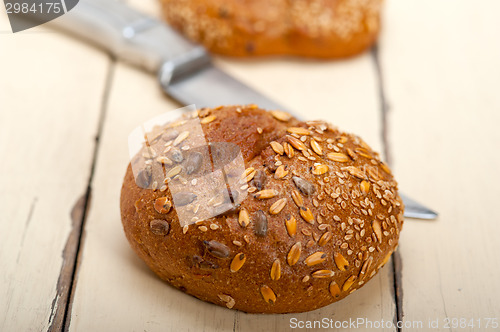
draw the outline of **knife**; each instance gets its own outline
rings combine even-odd
[[[107,0],[81,0],[74,9],[49,23],[57,28],[87,40],[109,52],[117,58],[157,74],[162,88],[167,94],[183,105],[195,104],[199,107],[214,107],[220,105],[243,104],[256,104],[263,108],[287,110],[296,117],[294,113],[227,74],[213,64],[211,57],[205,48],[186,39],[166,24],[117,1]],[[437,213],[401,194],[405,205],[405,217],[424,219],[433,219],[437,217]]]

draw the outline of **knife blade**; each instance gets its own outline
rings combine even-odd
[[[199,107],[212,107],[220,105],[241,104],[256,104],[263,108],[286,110],[299,119],[295,112],[278,104],[269,98],[232,77],[214,65],[208,52],[201,46],[189,41],[163,22],[148,16],[118,1],[104,0],[82,0],[73,10],[49,24],[93,43],[107,51],[117,58],[138,66],[158,75],[159,82],[166,93],[183,105],[194,104]],[[402,194],[401,196],[405,205],[405,217],[424,219],[433,219],[437,217],[437,213]]]

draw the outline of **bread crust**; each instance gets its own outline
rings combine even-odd
[[[287,113],[271,113],[252,105],[222,107],[215,109],[202,109],[199,113],[204,134],[210,142],[230,142],[239,146],[247,170],[243,176],[255,172],[248,184],[248,195],[236,209],[214,217],[188,225],[187,229],[180,224],[175,207],[159,207],[158,202],[172,202],[171,190],[145,189],[137,185],[131,165],[127,169],[121,193],[121,215],[125,234],[133,249],[159,277],[175,287],[202,300],[247,312],[262,313],[280,313],[303,312],[319,308],[343,298],[366,283],[385,264],[396,247],[403,222],[403,204],[397,192],[397,185],[389,169],[371,149],[359,137],[342,132],[321,121],[304,123],[290,117],[289,121],[280,121]],[[275,196],[263,200],[261,190],[275,190]],[[293,139],[303,143],[306,149],[302,152],[291,145],[302,146]],[[151,161],[155,164],[163,155],[160,151]],[[183,160],[181,174],[186,171],[186,159]],[[150,145],[156,150],[166,142]],[[263,218],[267,221],[264,230],[262,226]],[[143,153],[136,157],[144,161]]]
[[[381,0],[245,0],[231,1],[215,0],[161,0],[165,19],[174,27],[192,40],[201,43],[212,52],[226,55],[235,56],[288,55],[323,58],[331,58],[348,57],[359,53],[371,46],[376,40],[380,27]]]

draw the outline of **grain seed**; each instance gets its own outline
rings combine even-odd
[[[321,147],[318,142],[314,139],[311,139],[310,144],[312,149],[315,153],[319,155],[323,155],[323,152]]]
[[[177,146],[178,145],[182,142],[189,136],[190,132],[188,131],[184,131],[180,133],[174,141],[173,144],[173,146]]]
[[[299,192],[296,190],[292,190],[292,191],[291,195],[293,200],[295,203],[299,208],[303,206],[303,199]]]
[[[331,152],[333,153],[328,153],[327,156],[328,159],[337,162],[346,162],[350,160],[349,157],[342,153],[335,153]]]
[[[287,135],[287,139],[291,146],[300,151],[307,151],[307,149],[303,142],[296,138],[292,136]]]
[[[344,291],[348,291],[349,289],[352,285],[356,279],[357,277],[354,275],[352,275],[346,280],[342,287],[343,292]]]
[[[329,231],[327,231],[321,236],[318,242],[318,243],[320,246],[324,246],[326,244],[332,239],[333,235],[333,233]]]
[[[310,209],[303,206],[299,209],[301,217],[307,222],[311,224],[314,224],[314,216],[311,210]]]
[[[297,225],[296,220],[293,216],[290,216],[285,222],[286,228],[289,235],[289,236],[293,237],[296,233],[297,229]]]
[[[207,124],[215,120],[216,118],[216,116],[214,115],[210,115],[206,117],[201,119],[201,124]]]
[[[164,165],[171,165],[173,164],[172,160],[171,160],[167,157],[163,156],[161,156],[157,158],[157,161]]]
[[[286,154],[288,158],[293,158],[293,157],[295,153],[293,148],[289,143],[285,142],[283,144],[285,154]]]
[[[379,221],[375,219],[372,223],[372,227],[377,239],[379,242],[380,244],[382,241],[382,230]]]
[[[339,253],[334,253],[334,260],[337,266],[341,271],[345,271],[348,266],[349,266],[349,262],[345,259],[343,255]]]
[[[275,197],[277,194],[278,196],[278,191],[273,189],[267,189],[257,192],[254,196],[255,198],[260,199],[267,199]]]
[[[237,272],[242,267],[246,260],[246,257],[244,253],[238,253],[233,259],[230,266],[230,271],[233,272]]]
[[[349,166],[347,167],[343,167],[342,170],[346,170],[353,176],[363,180],[366,179],[366,176],[363,171],[362,171],[354,166]]]
[[[360,183],[360,188],[362,193],[364,194],[368,194],[369,192],[370,187],[370,183],[368,181],[364,180]]]
[[[329,286],[329,290],[331,295],[335,298],[338,298],[340,295],[340,288],[336,282],[334,281],[332,281]]]
[[[270,272],[270,275],[272,280],[279,280],[281,276],[281,266],[280,261],[281,260],[277,259],[273,262]]]
[[[334,272],[330,270],[318,270],[312,273],[312,275],[313,278],[328,278],[333,276],[334,274]]]
[[[271,115],[275,118],[280,121],[286,122],[290,120],[292,117],[289,113],[282,111],[274,110],[276,111],[270,111]]]
[[[274,292],[269,286],[265,285],[264,284],[261,288],[261,293],[265,302],[270,304],[274,304],[276,301],[276,296]]]
[[[239,216],[238,221],[241,227],[247,227],[250,221],[250,217],[248,211],[245,209],[241,209],[239,213]]]
[[[327,255],[323,252],[315,252],[306,258],[305,261],[304,261],[307,266],[312,266],[323,263],[326,259]]]
[[[280,155],[283,155],[284,151],[284,150],[283,146],[279,143],[275,141],[273,141],[270,143],[271,147],[274,151],[275,152]]]
[[[181,165],[178,165],[174,167],[167,172],[166,175],[167,178],[172,178],[180,173],[182,170],[183,169]]]
[[[286,206],[287,200],[286,198],[281,198],[272,204],[269,210],[269,213],[273,215],[275,215],[277,214]]]
[[[274,177],[276,179],[281,179],[286,176],[289,172],[286,168],[285,165],[280,165],[276,170]]]
[[[326,173],[327,171],[328,173],[329,167],[326,165],[321,164],[314,166],[314,167],[312,171],[313,174],[316,175],[321,175]]]
[[[292,266],[296,264],[300,258],[301,252],[302,247],[301,242],[296,242],[291,248],[287,256],[287,261],[290,266]]]
[[[291,133],[289,134],[306,135],[310,135],[310,131],[307,129],[300,127],[289,127],[288,129],[287,127],[287,132]]]

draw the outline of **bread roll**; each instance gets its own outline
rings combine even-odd
[[[309,311],[342,299],[362,286],[385,264],[396,247],[403,222],[403,205],[390,170],[361,138],[342,132],[322,121],[301,122],[282,111],[267,112],[254,105],[201,109],[183,120],[157,128],[147,135],[148,143],[133,159],[126,172],[121,194],[121,214],[125,234],[134,250],[159,277],[187,294],[218,305],[253,313],[285,313]]]
[[[278,55],[293,55],[309,57],[326,58],[348,57],[359,53],[371,46],[376,40],[379,30],[381,0],[296,0],[292,1],[282,0],[203,0],[161,0],[164,16],[169,23],[192,40],[201,43],[212,52],[233,56]]]

